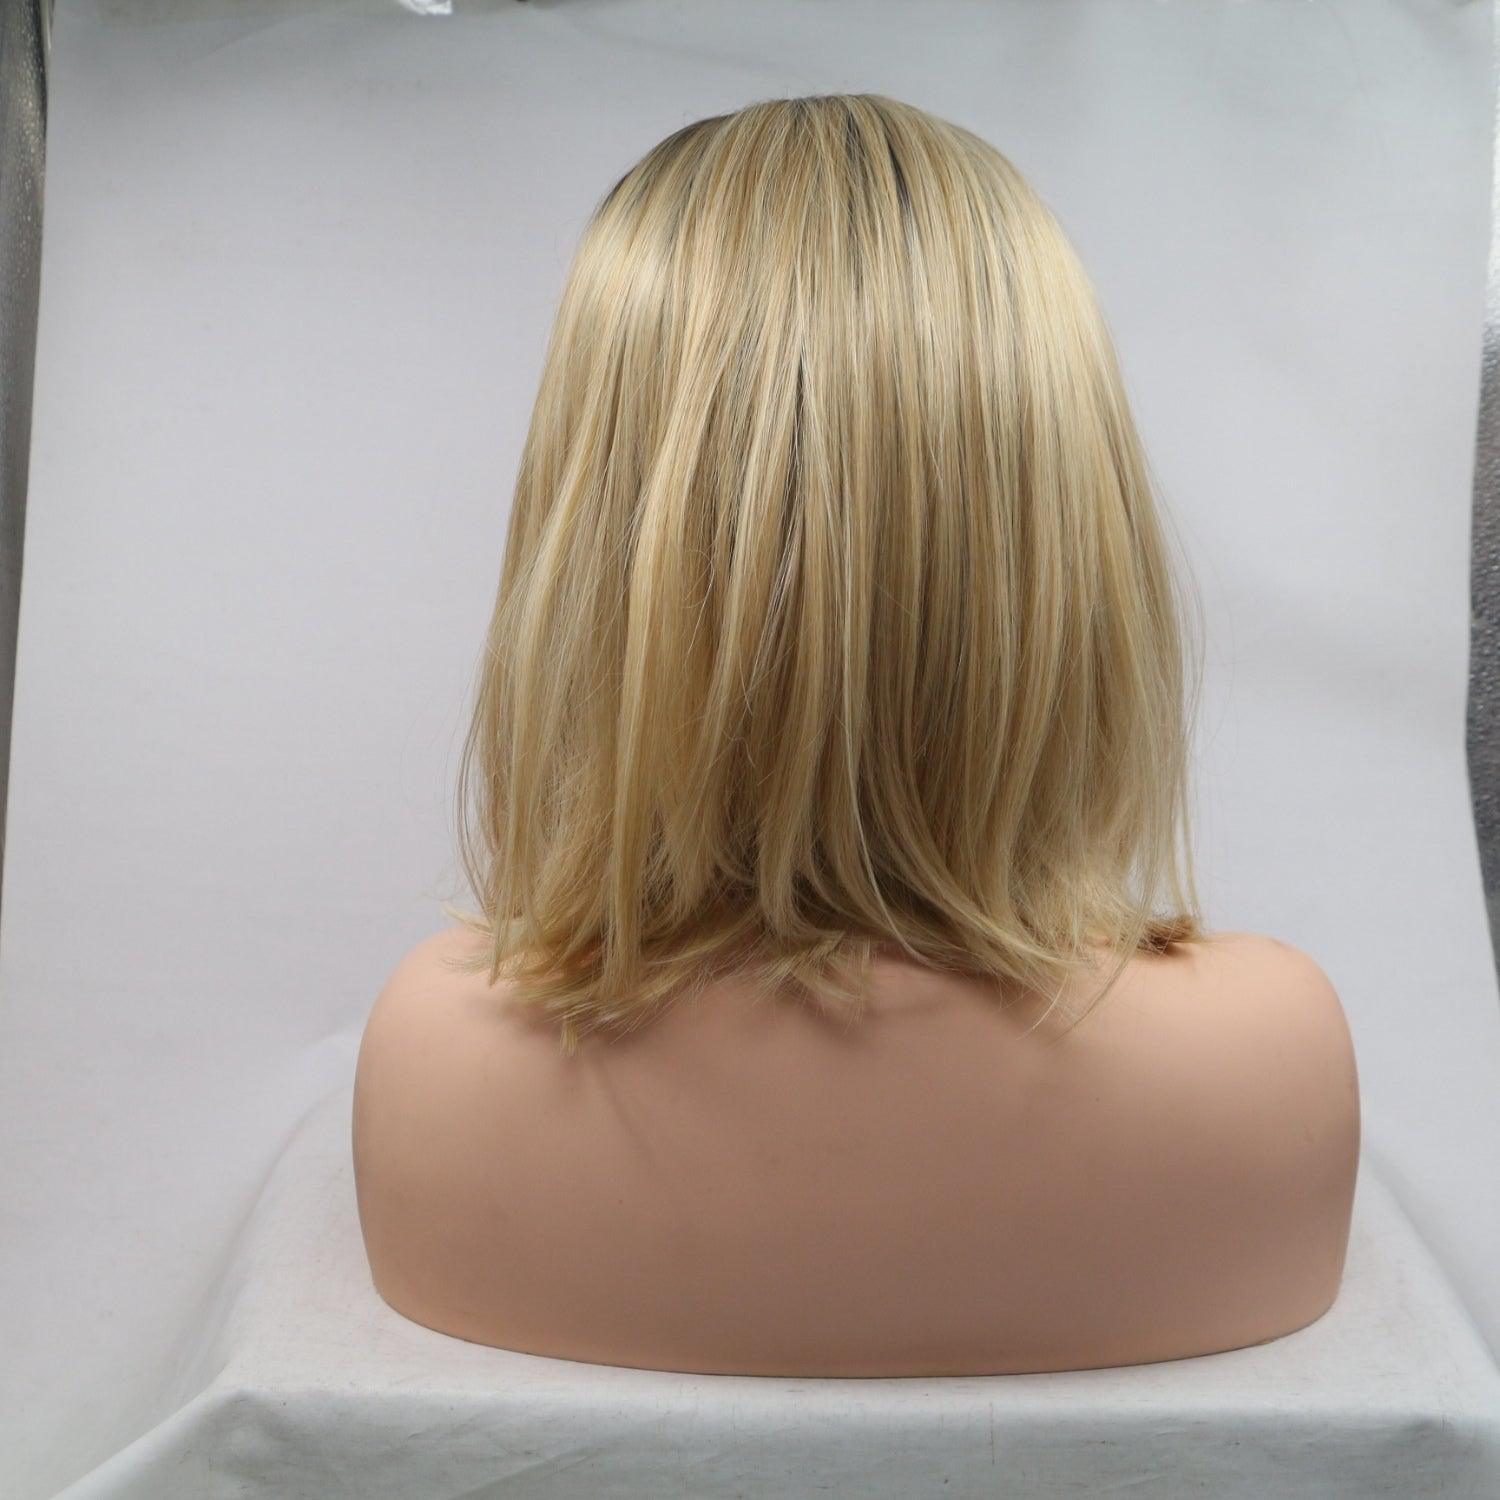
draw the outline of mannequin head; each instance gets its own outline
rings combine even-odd
[[[1000,152],[966,130],[879,95],[770,100],[683,127],[655,146],[607,192],[584,231],[561,299],[516,480],[504,561],[460,776],[460,848],[479,911],[455,914],[486,935],[490,973],[563,1024],[565,1043],[596,1029],[625,1030],[726,967],[820,1001],[857,1000],[859,971],[875,949],[1028,987],[1053,987],[1103,949],[1116,960],[1100,996],[1131,954],[1199,937],[1186,826],[1187,709],[1179,602],[1150,480],[1108,333],[1085,273],[1052,215]]]

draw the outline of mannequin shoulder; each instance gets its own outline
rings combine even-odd
[[[1327,972],[1308,952],[1266,934],[1239,931],[1216,934],[1204,947],[1193,990],[1224,993],[1230,1000],[1229,1010],[1236,1021],[1275,1045],[1278,1052],[1300,1046],[1320,1062],[1354,1068],[1352,1037],[1342,1000]]]
[[[1326,970],[1305,950],[1262,933],[1228,931],[1187,949],[1182,960],[1148,958],[1139,969],[1140,1012],[1132,1019],[1128,1003],[1115,1020],[1124,1025],[1138,1068],[1125,1070],[1141,1077],[1158,1076],[1158,1065],[1168,1064],[1187,1109],[1198,1111],[1205,1123],[1220,1122],[1253,1156],[1263,1151],[1267,1167],[1298,1161],[1312,1170],[1350,1178],[1357,1158],[1360,1132],[1359,1086],[1354,1043],[1342,1000]]]
[[[438,1045],[471,1013],[479,976],[460,969],[459,963],[477,951],[472,937],[462,928],[449,928],[429,936],[404,953],[392,968],[375,999],[364,1028],[360,1056],[361,1075],[415,1049],[425,1052]]]
[[[485,974],[473,967],[482,954],[482,940],[467,928],[452,926],[430,935],[405,952],[393,966],[376,997],[366,1024],[366,1036],[379,1040],[389,1034],[409,1039],[412,1030],[451,1022],[471,1007],[475,994],[487,987]]]
[[[375,999],[363,1030],[355,1076],[356,1130],[378,1117],[385,1121],[463,1108],[466,1095],[477,1091],[491,1096],[499,1078],[538,1074],[544,1061],[560,1052],[557,1030],[509,1005],[507,981],[490,982],[487,966],[474,967],[488,953],[483,939],[464,927],[448,927],[415,944],[394,966]]]

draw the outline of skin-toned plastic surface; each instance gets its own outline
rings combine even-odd
[[[362,1228],[377,1290],[397,1311],[428,1327],[483,1344],[598,1363],[698,1372],[827,1376],[978,1374],[1091,1368],[1176,1358],[1264,1342],[1315,1321],[1336,1298],[1347,1245],[1360,1141],[1357,1071],[1345,1015],[1327,975],[1302,951],[1255,933],[1225,933],[1170,955],[1139,955],[1100,1008],[1067,1037],[1053,1020],[1027,1033],[1041,1002],[997,999],[977,983],[882,956],[871,979],[869,1013],[852,1025],[721,982],[627,1038],[586,1038],[575,1057],[562,1057],[553,1030],[507,1003],[505,987],[451,972],[439,961],[476,939],[454,928],[421,943],[397,967],[372,1012],[361,1051],[354,1104],[355,1169]]]

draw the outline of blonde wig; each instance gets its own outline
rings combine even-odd
[[[1109,336],[1085,272],[1055,219],[1005,157],[973,133],[893,99],[867,93],[769,100],[683,127],[651,149],[602,199],[583,233],[560,303],[516,480],[501,576],[459,775],[459,852],[480,910],[448,913],[489,939],[471,963],[559,1024],[565,1053],[590,1031],[629,1032],[665,1004],[729,970],[780,993],[858,1012],[861,977],[876,950],[1057,998],[1067,978],[1107,953],[1101,999],[1134,953],[1201,939],[1188,830],[1189,725],[1180,606],[1150,479]]]

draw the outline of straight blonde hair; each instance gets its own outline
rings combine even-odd
[[[1162,528],[1113,347],[1088,279],[1058,223],[1004,155],[967,130],[879,94],[772,99],[684,126],[654,147],[605,194],[582,235],[559,307],[516,480],[503,565],[458,777],[458,847],[479,911],[446,910],[488,940],[468,962],[559,1023],[565,1053],[590,1031],[624,1031],[730,970],[789,996],[855,1011],[875,951],[1053,996],[1103,948],[1114,959],[1085,1014],[1108,992],[1132,954],[1201,939],[1188,830],[1184,635]]]

